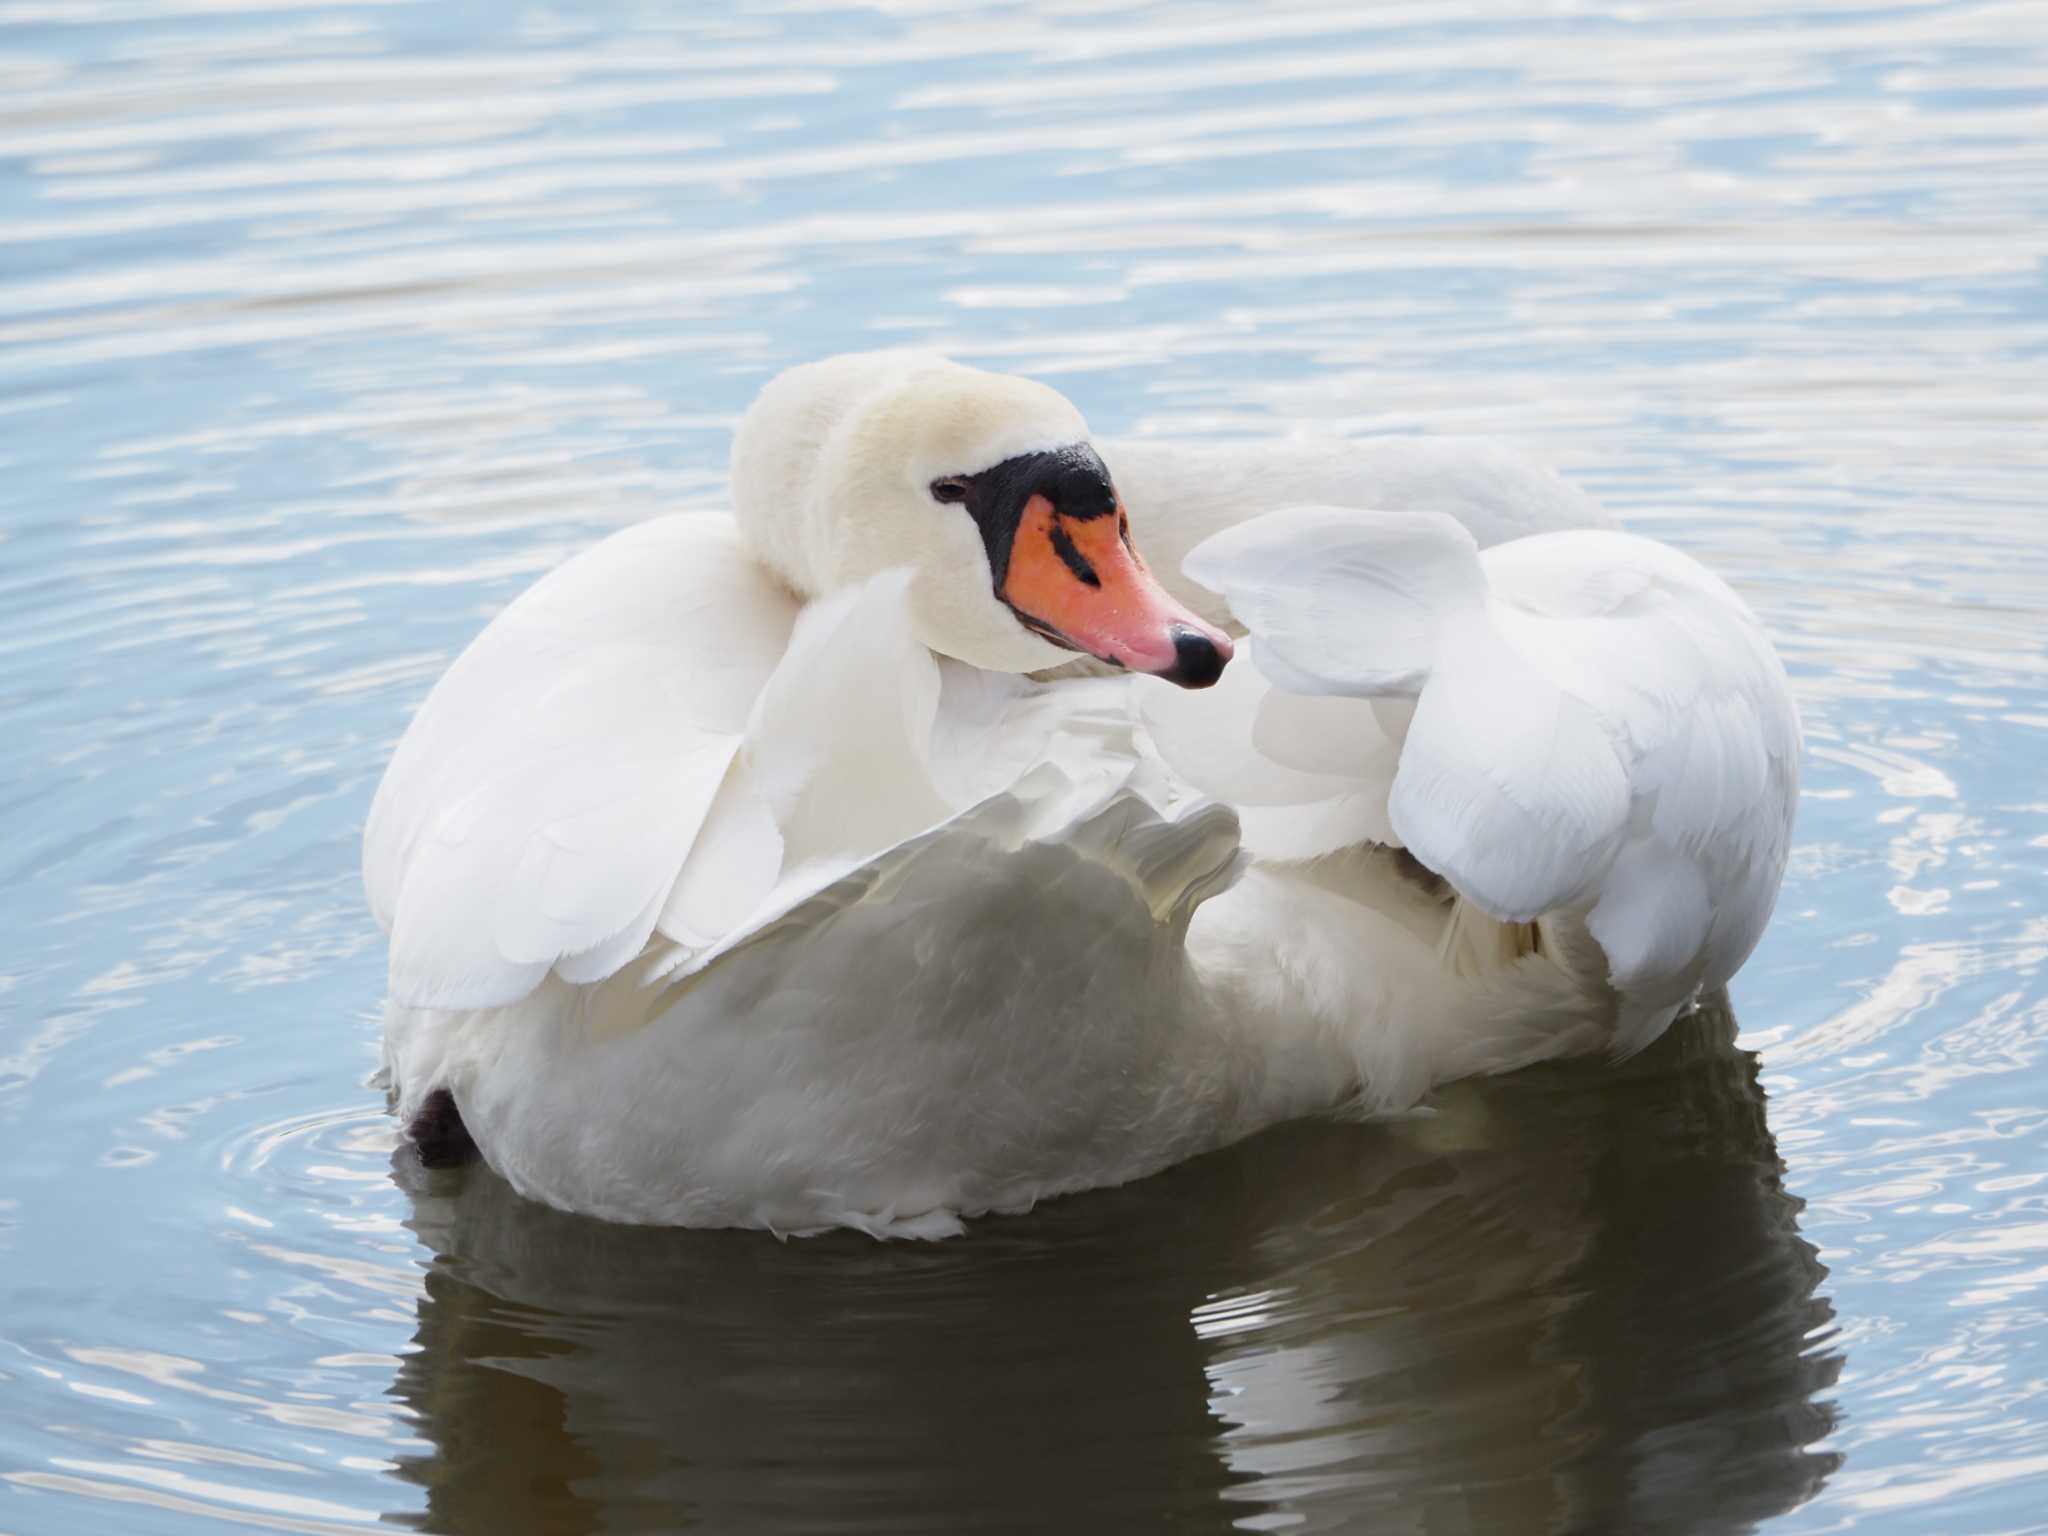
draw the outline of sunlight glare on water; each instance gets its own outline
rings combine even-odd
[[[1122,4],[504,8],[377,0],[0,0],[0,1482],[0,1530],[115,1531],[1067,1530],[1973,1531],[2048,1529],[2048,1176],[2039,1060],[2048,1031],[2048,20],[2038,4]],[[1810,747],[1795,859],[1773,930],[1718,1012],[1625,1066],[1564,1066],[1444,1091],[1430,1119],[1285,1129],[1171,1173],[926,1246],[617,1229],[524,1205],[487,1172],[426,1175],[409,1163],[372,1088],[384,955],[357,878],[359,830],[382,763],[430,681],[519,587],[611,526],[721,501],[728,429],[764,378],[791,361],[884,344],[925,344],[1056,384],[1106,437],[1465,432],[1501,437],[1577,477],[1627,522],[1709,560],[1759,608],[1794,674]]]

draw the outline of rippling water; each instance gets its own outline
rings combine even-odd
[[[2048,1190],[2041,1064],[2048,1008],[2048,14],[2034,4],[1356,5],[927,4],[536,8],[295,0],[0,0],[0,1347],[0,1528],[9,1532],[770,1530],[1138,1529],[1584,1531],[2048,1530]],[[1477,430],[1519,442],[1731,576],[1769,621],[1795,676],[1812,746],[1795,863],[1775,928],[1718,1013],[1623,1069],[1557,1068],[1448,1091],[1429,1120],[1292,1128],[1128,1189],[1063,1201],[936,1248],[615,1229],[524,1206],[486,1173],[422,1176],[395,1149],[370,1073],[383,958],[355,873],[358,830],[384,756],[428,683],[499,603],[607,525],[719,499],[727,428],[769,371],[832,350],[912,340],[1047,378],[1109,435]]]

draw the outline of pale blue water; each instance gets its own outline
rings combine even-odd
[[[2048,10],[2024,4],[1387,5],[695,6],[538,7],[235,0],[0,0],[0,1456],[0,1532],[66,1532],[831,1530],[1996,1531],[2048,1530],[2048,981]],[[1699,1022],[1629,1069],[1559,1069],[1451,1092],[1424,1126],[1296,1128],[1127,1190],[1066,1201],[934,1249],[615,1230],[524,1207],[488,1175],[400,1176],[372,1071],[383,957],[356,878],[357,834],[380,766],[422,691],[498,603],[606,526],[719,498],[731,420],[777,366],[847,348],[913,340],[1052,381],[1104,432],[1487,431],[1527,447],[1732,577],[1770,623],[1794,674],[1811,742],[1795,862],[1773,931],[1732,991],[1741,1051]]]

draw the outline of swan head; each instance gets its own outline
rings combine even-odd
[[[791,369],[770,382],[747,413],[734,440],[732,483],[735,517],[756,554],[800,594],[813,599],[897,566],[912,570],[909,598],[917,636],[932,650],[989,670],[1024,672],[1057,666],[1079,653],[1195,688],[1213,683],[1232,654],[1230,639],[1165,592],[1132,544],[1122,501],[1077,409],[1057,392],[1029,380],[967,368],[930,353],[853,354]]]

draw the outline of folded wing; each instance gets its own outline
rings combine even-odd
[[[664,518],[622,531],[549,574],[502,612],[432,690],[400,744],[374,802],[365,835],[365,879],[373,910],[391,937],[390,995],[405,1007],[472,1010],[515,1003],[552,971],[573,984],[600,981],[653,949],[650,977],[689,971],[862,862],[1013,786],[1049,822],[1116,787],[1130,774],[1129,725],[1116,684],[1068,684],[1054,690],[938,660],[911,632],[903,571],[802,606],[763,571],[722,518]]]
[[[392,938],[390,989],[396,1001],[421,1008],[477,1008],[515,1002],[554,968],[577,980],[616,969],[648,940],[742,741],[754,702],[786,648],[798,607],[746,557],[729,525],[718,519],[667,517],[624,530],[551,572],[501,613],[437,683],[407,731],[376,794],[365,833],[364,874],[372,910]]]
[[[1582,913],[1623,999],[1620,1046],[1644,1044],[1702,987],[1724,982],[1748,955],[1768,918],[1784,868],[1797,781],[1798,723],[1782,668],[1756,620],[1730,589],[1688,557],[1655,542],[1603,529],[1549,533],[1480,550],[1452,519],[1432,514],[1297,508],[1260,518],[1208,541],[1188,561],[1188,574],[1220,591],[1252,631],[1254,663],[1282,693],[1373,701],[1398,756],[1391,776],[1377,746],[1361,748],[1354,783],[1384,786],[1389,833],[1482,910],[1504,921],[1526,921],[1556,910]],[[1301,723],[1295,737],[1306,751],[1331,738]]]

